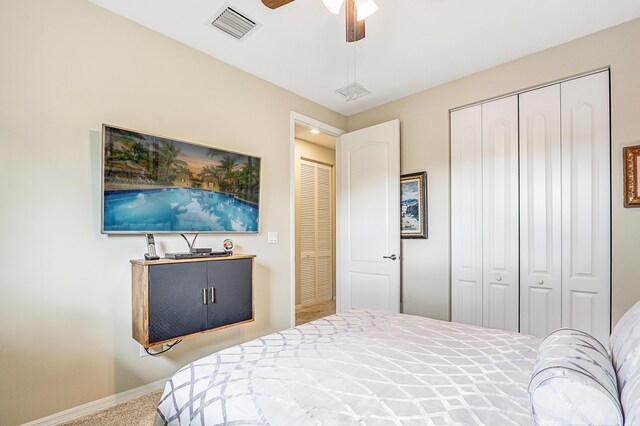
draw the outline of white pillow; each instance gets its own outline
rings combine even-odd
[[[628,311],[622,317],[614,329],[610,338],[609,343],[612,359],[612,363],[617,376],[618,388],[623,409],[628,425],[640,424],[640,302],[638,302]],[[635,424],[631,419],[633,413],[635,413]]]
[[[621,391],[627,381],[634,372],[640,368],[640,302],[638,302],[628,311],[622,317],[612,332],[609,342],[614,367],[618,376],[619,387]]]
[[[541,343],[529,386],[529,396],[530,412],[535,425],[623,425],[622,409],[618,397],[617,384],[614,370],[606,350],[598,340],[586,333],[571,329],[560,329],[549,334]]]
[[[640,374],[637,374],[629,380],[625,386],[620,398],[625,418],[625,424],[631,426],[640,425]]]

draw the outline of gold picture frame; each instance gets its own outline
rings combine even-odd
[[[624,193],[624,207],[631,208],[636,207],[640,207],[640,145],[623,147],[624,179],[625,188]]]

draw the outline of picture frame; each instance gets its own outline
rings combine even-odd
[[[427,175],[426,171],[419,172],[401,175],[400,183],[401,191],[400,207],[401,209],[401,239],[428,239],[427,202]]]
[[[636,208],[640,207],[640,145],[624,147],[623,150],[624,176],[624,207],[629,208]]]

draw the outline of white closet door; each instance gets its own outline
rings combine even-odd
[[[608,71],[561,83],[562,139],[562,270],[562,326],[579,329],[591,334],[606,345],[610,331],[610,157],[609,72]]]
[[[482,308],[483,287],[482,282],[482,134],[481,105],[451,112],[451,211],[452,255],[452,321],[481,326],[483,321]]]
[[[555,85],[519,94],[520,124],[520,300],[520,331],[523,333],[543,336],[561,326],[561,283],[562,279],[561,262],[561,142],[560,115],[560,85]]]
[[[332,181],[332,171],[330,167],[318,164],[316,169],[317,177],[317,187],[316,185],[317,197],[316,230],[317,234],[316,255],[316,301],[327,301],[333,299],[333,271],[332,248],[332,199],[331,195]]]
[[[490,328],[519,331],[519,292],[518,183],[518,99],[516,95],[510,97],[482,104],[482,125],[483,177],[482,181],[483,229],[483,325]]]
[[[315,257],[316,235],[315,227],[316,221],[316,198],[315,193],[316,181],[315,164],[307,161],[301,161],[300,168],[300,201],[299,205],[300,223],[300,240],[299,244],[300,256],[300,277],[301,299],[302,305],[307,305],[315,302],[315,289],[316,285],[315,281]]]
[[[300,202],[299,206],[300,222],[300,269],[301,303],[307,305],[323,301],[327,301],[333,298],[332,226],[331,167],[306,160],[301,160],[300,167]]]

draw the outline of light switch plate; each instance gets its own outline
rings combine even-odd
[[[278,242],[278,232],[268,232],[268,243],[271,244],[277,244]]]

